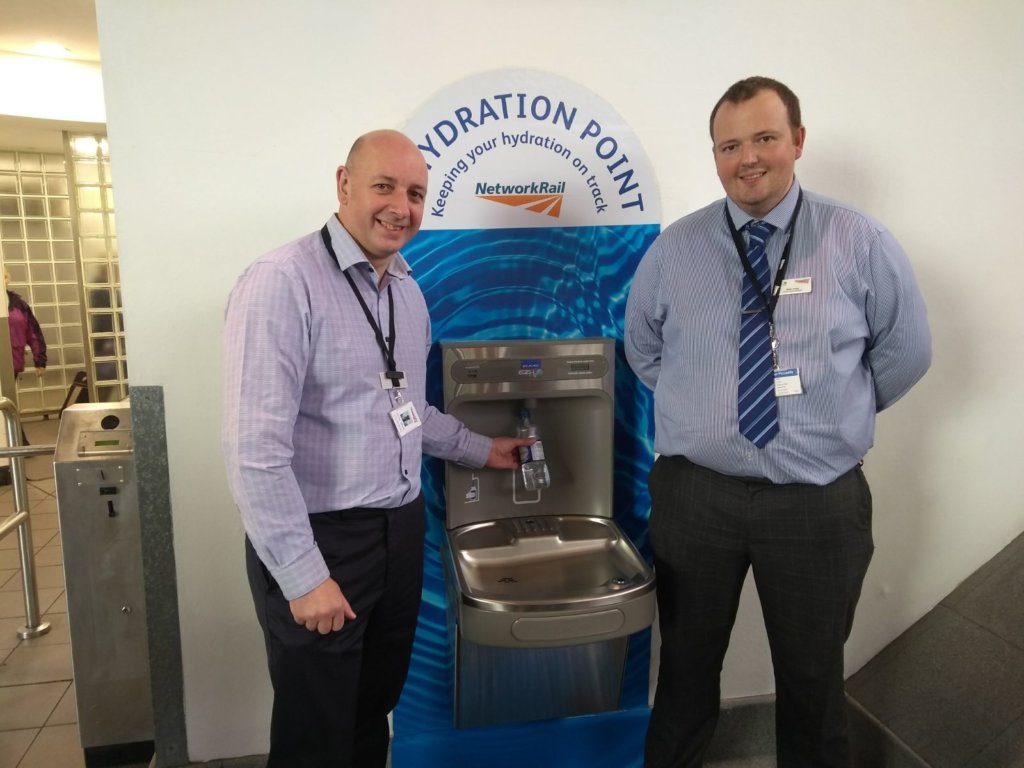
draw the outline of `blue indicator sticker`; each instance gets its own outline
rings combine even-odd
[[[541,369],[541,359],[522,359],[520,365],[521,369]]]

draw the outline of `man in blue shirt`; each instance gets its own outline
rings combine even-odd
[[[420,599],[425,521],[419,483],[422,452],[471,466],[513,469],[519,466],[517,448],[533,440],[479,435],[425,402],[426,361],[432,338],[426,303],[399,251],[420,228],[427,185],[427,164],[413,142],[396,131],[374,131],[357,140],[336,175],[339,209],[321,229],[265,255],[248,267],[232,290],[226,315],[223,443],[229,483],[245,527],[248,575],[257,613],[265,637],[274,696],[268,768],[384,768],[389,740],[387,716],[397,702],[407,672]]]
[[[654,394],[656,461],[649,478],[651,497],[650,541],[657,571],[661,656],[658,686],[647,738],[646,768],[699,767],[716,725],[720,703],[720,674],[747,569],[753,570],[772,653],[776,684],[778,766],[848,766],[842,654],[872,552],[871,495],[859,465],[873,443],[875,414],[898,400],[925,374],[932,356],[924,303],[903,250],[888,230],[863,212],[800,188],[793,171],[806,139],[797,97],[783,83],[755,76],[730,87],[712,111],[710,125],[715,163],[727,197],[672,223],[656,240],[638,267],[626,308],[625,352],[632,367]]]

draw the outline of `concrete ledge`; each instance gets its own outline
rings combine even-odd
[[[764,696],[724,701],[715,735],[705,759],[709,762],[775,757],[775,696]],[[851,746],[851,768],[930,768],[929,764],[925,762],[895,735],[853,699],[847,695],[849,732]]]
[[[926,762],[889,729],[851,697],[847,694],[849,731],[851,747],[851,765],[855,768],[930,768],[930,764]]]

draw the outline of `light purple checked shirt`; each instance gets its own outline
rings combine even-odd
[[[393,508],[414,500],[420,492],[421,452],[476,467],[485,465],[492,439],[471,432],[455,418],[440,412],[425,402],[426,359],[431,341],[430,321],[424,298],[400,253],[393,258],[380,289],[374,269],[334,215],[327,222],[338,264],[329,256],[319,230],[259,258],[243,272],[229,298],[224,339],[224,416],[222,437],[229,485],[254,548],[289,600],[306,594],[330,575],[311,533],[308,514],[356,507]],[[389,414],[396,406],[395,391],[382,389],[379,374],[386,369],[382,351],[342,269],[348,270],[385,337],[390,335],[387,285],[393,290],[396,329],[395,362],[408,382],[401,395],[414,403],[423,426],[400,438]]]
[[[627,302],[624,344],[627,360],[642,381],[655,393],[655,451],[666,455],[685,456],[694,463],[727,475],[766,478],[777,483],[827,484],[856,465],[873,445],[875,414],[898,400],[926,373],[931,361],[931,340],[925,306],[905,253],[887,228],[857,209],[804,190],[804,200],[793,230],[794,241],[785,278],[809,278],[809,291],[780,295],[774,314],[780,369],[798,368],[803,393],[778,397],[780,432],[761,450],[739,433],[737,407],[740,300],[743,270],[720,200],[669,225],[652,245],[638,267]],[[796,204],[800,186],[795,181],[786,197],[763,219],[778,228],[766,245],[774,280],[786,239],[784,232]],[[738,230],[752,219],[730,200],[730,213]]]

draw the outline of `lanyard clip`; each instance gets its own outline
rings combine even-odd
[[[407,385],[404,372],[400,371],[389,370],[379,373],[382,388],[386,389],[401,389]]]

